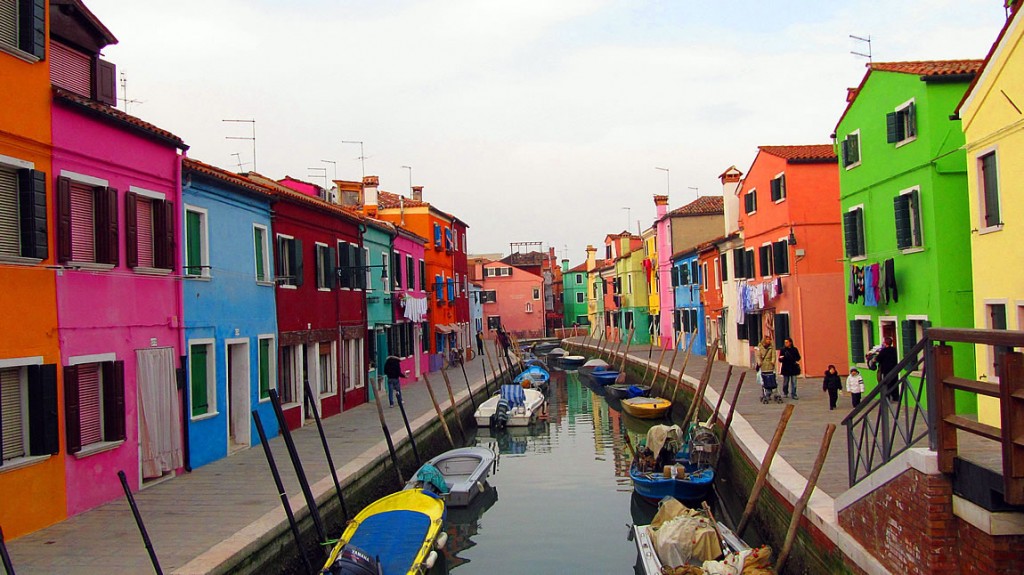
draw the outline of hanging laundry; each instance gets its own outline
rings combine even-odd
[[[880,270],[881,266],[877,263],[871,265],[872,275],[875,280],[875,283],[873,288],[874,292],[874,298],[877,306],[881,298],[881,284],[879,280],[880,278]]]
[[[865,268],[861,267],[857,267],[856,269],[854,298],[853,303],[858,303],[865,293]]]
[[[876,296],[877,278],[876,274],[877,270],[875,266],[868,266],[863,269],[864,287],[864,305],[867,306],[877,307],[878,303]]]
[[[851,264],[848,278],[847,299],[848,303],[852,304],[856,303],[856,290],[858,266]]]
[[[886,266],[882,264],[879,268],[879,277],[878,282],[879,288],[879,296],[878,300],[880,305],[884,307],[888,305],[890,298],[889,292],[885,287],[887,280],[888,280]]]
[[[743,325],[745,321],[746,310],[745,307],[745,301],[746,283],[737,283],[737,306],[738,312],[735,319],[737,325]]]
[[[891,301],[898,302],[898,289],[894,267],[894,259],[891,258],[884,261],[883,264],[886,270],[886,283],[884,287],[885,291],[890,292]]]

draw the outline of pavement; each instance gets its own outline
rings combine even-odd
[[[259,447],[245,450],[136,493],[135,497],[165,573],[189,574],[220,571],[223,565],[249,553],[272,533],[279,533],[285,518],[263,451]],[[68,575],[103,573],[113,575],[153,572],[127,503],[120,499],[7,543],[19,575],[62,573]],[[820,490],[810,505],[827,521],[834,516],[833,498],[848,488],[845,431],[838,423],[850,410],[849,396],[840,396],[840,409],[831,412],[819,378],[802,378],[799,383],[800,399],[785,402],[797,404],[772,468],[771,482],[795,497],[803,490],[827,423],[839,425],[818,484]],[[325,430],[343,487],[388,455],[373,401],[324,420]],[[759,461],[783,411],[784,404],[761,405],[754,372],[748,370],[737,405],[738,413],[730,433],[755,461]],[[315,425],[306,425],[292,434],[317,498],[331,497],[333,486]],[[424,384],[422,380],[403,386],[406,408],[415,435],[437,418]],[[270,440],[294,509],[304,508],[295,475],[290,468],[282,438]],[[713,407],[724,384],[727,364],[715,361],[705,402]],[[475,395],[482,398],[484,382],[483,363],[479,358],[466,363],[466,371]],[[385,417],[396,443],[408,441],[399,410],[384,407]],[[469,401],[466,383],[460,370],[449,371],[458,404]],[[693,356],[686,368],[686,382],[694,386],[704,369],[706,358]],[[428,375],[442,409],[449,404],[443,380],[438,373]],[[735,367],[721,413],[725,417],[741,370]],[[648,362],[649,349],[643,347],[630,349],[631,362]],[[680,353],[670,370],[677,371],[684,361]],[[656,366],[659,353],[653,352],[650,364]]]

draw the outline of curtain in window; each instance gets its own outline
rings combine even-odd
[[[136,374],[139,393],[140,427],[140,446],[142,454],[142,469],[144,478],[154,478],[159,477],[182,466],[182,434],[180,418],[181,411],[175,377],[175,357],[172,347],[136,350],[137,370]]]

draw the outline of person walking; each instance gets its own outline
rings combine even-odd
[[[776,352],[770,336],[765,335],[759,344],[755,349],[755,367],[761,375],[762,384],[766,389],[773,389],[776,385],[775,377],[776,357]]]
[[[864,384],[863,379],[857,368],[852,367],[846,380],[846,391],[851,394],[852,407],[855,408],[859,405],[864,388]]]
[[[783,347],[779,352],[780,371],[783,377],[782,394],[784,397],[788,395],[794,400],[799,399],[797,395],[797,376],[801,374],[801,368],[800,364],[801,356],[799,350],[794,346],[791,338],[785,338]]]
[[[481,332],[479,330],[476,334],[477,355],[482,358],[484,355],[484,344]]]
[[[894,346],[892,337],[886,337],[884,340],[884,347],[876,354],[876,360],[877,380],[880,386],[888,374],[894,370],[899,361],[898,352]],[[897,381],[892,381],[890,385],[888,396],[891,401],[899,402],[901,397],[901,384]]]
[[[408,375],[409,371],[407,369],[404,374],[401,370],[400,359],[390,354],[385,361],[384,369],[384,373],[387,378],[388,392],[390,407],[394,407],[395,403],[395,396],[396,394],[400,403],[402,401],[400,379],[404,375]]]
[[[823,391],[827,392],[829,397],[829,409],[835,411],[838,397],[838,392],[843,386],[842,382],[835,366],[830,364],[824,375],[823,384]]]

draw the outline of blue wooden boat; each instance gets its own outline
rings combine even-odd
[[[661,470],[650,472],[643,472],[638,469],[635,459],[630,468],[630,476],[633,482],[635,492],[640,496],[651,501],[656,502],[667,496],[671,496],[683,501],[697,501],[707,498],[713,486],[715,471],[710,467],[704,467],[700,468],[687,462],[679,462],[672,466],[667,466]]]
[[[615,384],[620,372],[619,371],[598,367],[588,375],[597,383],[603,386]]]
[[[537,388],[547,385],[550,379],[550,373],[543,368],[537,365],[531,365],[514,378],[514,382],[523,386]]]

